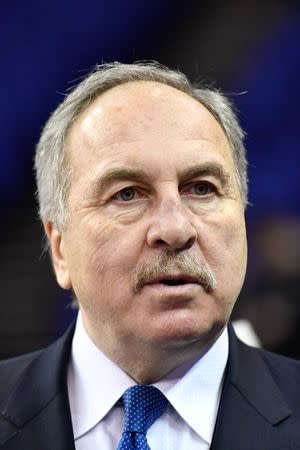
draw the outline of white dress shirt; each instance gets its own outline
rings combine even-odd
[[[217,414],[228,355],[228,334],[226,328],[210,349],[199,359],[174,370],[164,378],[153,384],[164,393],[169,402],[168,406],[161,416],[157,419],[147,432],[147,439],[151,450],[208,450],[211,443]],[[85,330],[79,312],[72,348],[71,357],[68,370],[68,389],[76,450],[116,450],[123,430],[124,416],[123,408],[119,400],[127,388],[136,384],[134,380],[105,355],[90,339]]]

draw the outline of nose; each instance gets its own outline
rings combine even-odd
[[[153,214],[151,218],[151,224],[147,233],[147,243],[150,248],[160,248],[173,251],[184,250],[190,248],[194,243],[196,239],[196,230],[188,216],[188,211],[186,211],[180,201],[167,200],[161,202],[157,209]]]

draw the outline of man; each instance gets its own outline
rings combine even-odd
[[[75,330],[71,328],[64,337],[44,351],[1,363],[1,401],[0,450],[143,449],[285,450],[300,448],[299,405],[300,368],[297,362],[248,347],[236,339],[228,320],[243,283],[246,268],[247,250],[244,211],[247,201],[247,177],[243,135],[229,101],[219,92],[194,88],[183,75],[156,64],[113,64],[99,67],[70,93],[48,121],[37,146],[36,166],[40,213],[48,240],[57,281],[63,289],[72,289],[78,301],[80,311]]]

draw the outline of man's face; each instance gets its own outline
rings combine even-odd
[[[132,82],[112,89],[95,100],[73,125],[67,140],[67,154],[73,171],[68,203],[69,220],[59,239],[59,257],[54,263],[59,284],[66,289],[72,287],[79,301],[85,323],[98,345],[111,354],[122,345],[133,346],[139,343],[172,348],[198,342],[204,345],[212,341],[221,331],[228,319],[243,282],[246,264],[246,239],[243,208],[237,184],[232,154],[222,128],[208,111],[195,100],[171,87],[152,82]]]

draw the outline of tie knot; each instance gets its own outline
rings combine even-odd
[[[122,397],[125,411],[125,419],[124,432],[136,432],[145,434],[149,428],[160,415],[167,404],[167,400],[163,394],[155,387],[146,385],[136,385],[126,390]]]

